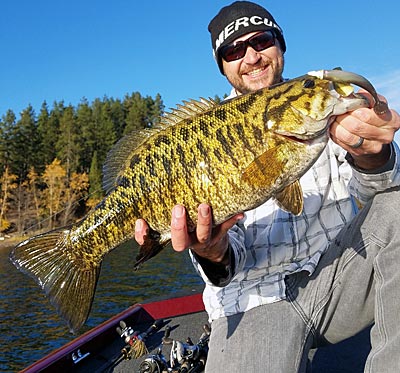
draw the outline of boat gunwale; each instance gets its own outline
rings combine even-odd
[[[197,293],[183,296],[145,303],[136,303],[114,316],[57,349],[48,354],[21,371],[20,373],[30,373],[42,371],[54,365],[59,364],[63,361],[68,362],[72,362],[72,353],[76,352],[78,349],[87,350],[92,353],[98,351],[101,345],[105,343],[110,337],[113,338],[116,334],[115,329],[121,320],[137,324],[161,319],[189,314],[204,311],[204,305],[202,299],[201,293]]]

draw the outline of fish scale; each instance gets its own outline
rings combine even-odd
[[[340,81],[305,75],[273,87],[231,99],[217,105],[212,100],[188,101],[165,116],[156,128],[137,132],[122,139],[110,152],[106,163],[104,184],[108,194],[86,217],[71,226],[33,237],[15,247],[10,257],[17,268],[34,278],[72,330],[78,330],[88,317],[93,299],[103,257],[113,249],[134,236],[136,219],[143,217],[151,227],[134,265],[138,266],[159,252],[170,240],[171,209],[177,204],[185,205],[189,218],[188,225],[194,229],[197,221],[197,208],[200,203],[211,204],[215,225],[219,224],[235,214],[254,208],[274,197],[279,206],[294,214],[302,213],[303,199],[299,179],[312,165],[323,150],[328,140],[328,125],[333,117],[359,107],[368,107],[367,99],[349,92],[348,86],[352,79],[344,79],[339,91]]]

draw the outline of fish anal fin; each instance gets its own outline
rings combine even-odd
[[[133,266],[135,270],[139,269],[141,265],[156,255],[168,245],[171,239],[160,240],[161,236],[157,231],[150,229],[148,233],[144,238],[144,243],[140,247],[139,252],[135,259],[136,261]]]
[[[74,248],[67,247],[67,238],[69,231],[65,229],[61,229],[44,234],[39,235],[22,242],[13,249],[10,255],[10,259],[17,268],[34,279],[41,287],[57,311],[67,322],[72,332],[76,332],[86,321],[90,312],[99,275],[101,263],[96,266],[83,268],[80,266],[81,262],[71,260],[71,255],[67,254]]]
[[[242,180],[250,185],[264,187],[266,188],[274,184],[281,174],[286,161],[281,158],[278,146],[269,149],[263,153],[249,164],[244,171],[242,175]]]
[[[290,212],[295,215],[300,215],[303,209],[303,195],[301,186],[299,181],[297,180],[291,184],[275,195],[276,200],[279,206],[284,210]]]

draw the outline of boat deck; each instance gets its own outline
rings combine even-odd
[[[364,372],[365,362],[370,349],[369,336],[369,328],[361,333],[347,340],[338,344],[310,351],[310,357],[311,365],[306,373],[360,373]],[[207,316],[204,312],[174,318],[171,322],[173,330],[170,336],[184,342],[189,335],[195,342],[202,333],[202,325],[207,322]],[[138,372],[139,366],[145,357],[134,360],[125,360],[108,372],[128,373]],[[152,336],[149,340],[148,346],[152,353],[155,353],[157,348],[161,343],[164,332],[160,331]],[[162,352],[169,359],[170,346],[164,346]]]
[[[207,322],[207,315],[203,308],[200,293],[189,296],[146,304],[133,306],[99,326],[93,329],[24,370],[23,373],[44,372],[115,372],[119,373],[138,372],[140,364],[151,354],[155,354],[162,343],[166,328],[170,328],[170,338],[186,343],[188,336],[196,344],[204,331],[203,327]],[[366,358],[370,350],[369,335],[369,328],[359,334],[338,344],[311,351],[310,356],[311,364],[309,372],[316,373],[363,373]],[[127,326],[141,333],[145,331],[158,319],[160,328],[146,338],[146,343],[149,353],[137,359],[125,360],[122,351],[127,345],[123,338],[119,336],[116,330],[120,325],[122,319]],[[168,362],[170,359],[171,345],[162,345],[162,353]],[[143,372],[149,373],[152,371],[148,370]]]

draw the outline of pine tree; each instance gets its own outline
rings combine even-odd
[[[41,108],[39,115],[37,119],[37,129],[41,145],[39,150],[38,148],[38,153],[40,162],[36,167],[37,172],[43,172],[45,166],[51,163],[56,156],[55,144],[56,144],[59,134],[59,128],[60,112],[58,107],[55,102],[53,111],[49,112],[48,106],[46,102],[43,102]]]
[[[0,173],[1,174],[5,169],[8,165],[13,171],[14,169],[12,162],[11,154],[12,152],[12,132],[16,122],[16,116],[12,110],[8,110],[6,114],[2,118],[0,122]]]
[[[102,173],[98,163],[97,154],[96,150],[93,155],[89,175],[89,197],[88,206],[91,207],[95,206],[101,200],[103,196],[102,185]]]
[[[140,130],[149,126],[147,120],[147,107],[146,103],[142,97],[137,91],[130,96],[125,97],[124,106],[127,112],[126,119],[126,126],[124,130],[124,135],[130,133],[134,131]]]
[[[76,121],[81,133],[80,146],[81,150],[80,157],[80,169],[84,171],[84,172],[88,172],[90,168],[91,158],[93,153],[93,149],[95,142],[96,132],[93,126],[93,118],[92,109],[88,102],[86,98],[81,100],[76,111]]]
[[[75,117],[74,108],[70,105],[65,108],[62,116],[60,120],[60,135],[56,144],[57,154],[57,158],[61,160],[62,164],[65,166],[68,179],[72,173],[78,171],[79,164],[80,144],[80,130],[77,125]]]
[[[125,116],[124,107],[120,99],[115,100],[110,98],[109,102],[110,108],[110,116],[114,126],[114,131],[116,139],[116,140],[120,139],[123,135],[125,126]]]
[[[17,121],[11,132],[11,138],[10,136],[11,145],[12,169],[13,173],[17,174],[20,180],[23,181],[26,179],[28,172],[31,166],[36,167],[39,159],[37,150],[40,145],[40,139],[38,134],[34,111],[32,106],[30,104],[26,109],[22,111],[20,120]]]
[[[146,98],[147,102],[148,110],[148,121],[151,126],[152,126],[156,125],[159,121],[161,116],[164,112],[165,107],[161,98],[161,94],[157,94],[155,98],[155,99],[148,97]]]
[[[110,149],[116,140],[116,136],[114,130],[114,124],[111,118],[110,109],[108,102],[106,101],[95,100],[93,103],[93,116],[94,126],[96,130],[95,133],[95,145],[93,149],[93,155],[96,150],[99,165],[104,163],[107,154]]]

